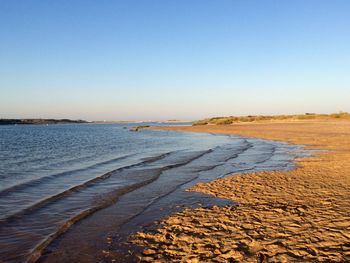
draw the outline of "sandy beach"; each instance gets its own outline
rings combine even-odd
[[[350,262],[350,11],[350,1],[258,1],[82,1],[0,1],[0,88],[0,263],[96,263],[135,263],[142,262],[169,263],[224,262]]]
[[[144,262],[342,262],[350,262],[350,121],[295,121],[293,122],[268,122],[226,125],[210,125],[186,127],[164,127],[160,129],[193,132],[203,132],[239,135],[306,145],[307,149],[322,150],[311,157],[297,159],[297,169],[290,171],[276,171],[234,175],[208,183],[198,185],[188,190],[207,193],[217,197],[229,199],[239,203],[238,207],[231,206],[206,208],[188,209],[164,219],[159,229],[151,233],[137,233],[129,238],[131,243],[144,247],[143,253],[138,256]]]

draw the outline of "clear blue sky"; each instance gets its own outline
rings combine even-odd
[[[35,1],[0,0],[0,118],[45,117],[97,120],[141,120],[194,119],[212,116],[231,115],[350,111],[350,1],[297,0],[283,1],[188,0],[92,1],[85,0]]]

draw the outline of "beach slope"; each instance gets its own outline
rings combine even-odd
[[[308,149],[323,150],[313,156],[296,160],[298,168],[292,171],[277,171],[235,175],[193,187],[188,191],[199,191],[223,198],[231,199],[239,203],[238,207],[220,207],[189,209],[166,218],[161,223],[161,228],[151,233],[137,233],[130,238],[130,242],[145,248],[140,258],[145,261],[171,262],[350,262],[350,121],[299,121],[297,122],[278,122],[225,125],[213,125],[178,127],[161,127],[156,129],[195,132],[204,132],[226,134],[231,134],[275,140],[282,140],[291,143],[307,145]]]

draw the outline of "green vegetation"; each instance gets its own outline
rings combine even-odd
[[[205,125],[209,124],[208,123],[208,121],[206,120],[199,120],[194,122],[193,123],[192,125],[194,126]]]
[[[338,112],[340,113],[326,114],[307,113],[299,115],[260,115],[254,116],[254,115],[235,117],[237,116],[223,117],[216,117],[197,121],[193,123],[194,126],[211,124],[212,125],[228,125],[233,123],[248,122],[270,121],[289,120],[307,120],[318,119],[322,120],[333,119],[350,119],[350,114],[346,112]]]

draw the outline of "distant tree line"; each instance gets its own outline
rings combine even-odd
[[[16,125],[16,124],[20,125],[27,124],[33,124],[37,125],[44,124],[67,124],[72,123],[70,124],[77,123],[88,123],[87,121],[81,120],[60,119],[59,119],[0,119],[0,125]]]

